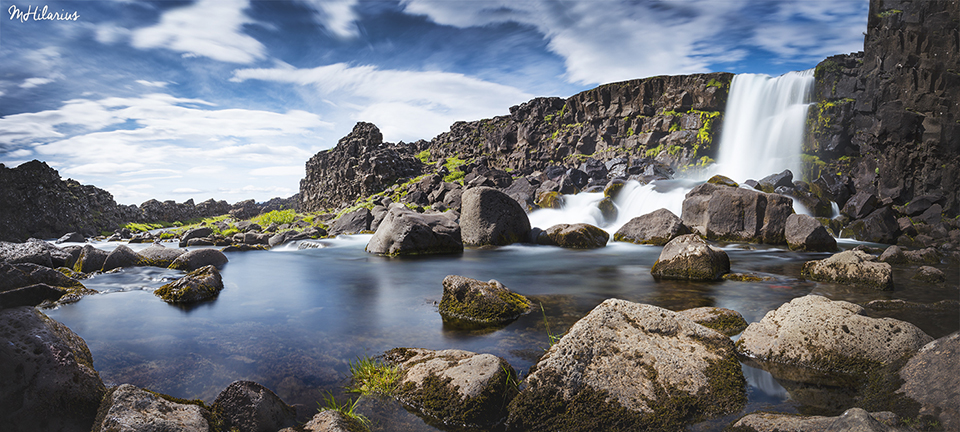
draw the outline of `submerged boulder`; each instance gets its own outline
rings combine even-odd
[[[671,279],[683,279],[701,281],[708,281],[717,280],[730,271],[730,263],[727,254],[721,249],[711,246],[696,234],[688,234],[677,237],[665,245],[658,259],[651,269],[651,274],[658,278]]]
[[[449,275],[443,279],[443,295],[438,309],[445,322],[459,325],[470,324],[481,326],[503,324],[514,320],[530,310],[531,303],[526,297],[512,292],[495,279],[485,282],[456,275]]]
[[[907,363],[900,371],[899,376],[904,381],[898,392],[920,403],[921,407],[918,413],[922,416],[932,416],[938,418],[943,430],[960,430],[960,374],[956,374],[960,357],[960,333],[955,332],[951,334],[926,344]]]
[[[787,217],[793,213],[792,199],[779,195],[709,183],[703,183],[688,192],[683,202],[681,218],[684,225],[709,240],[754,242],[755,243],[780,244],[785,243],[784,231]]]
[[[690,232],[683,224],[681,219],[668,210],[663,208],[647,214],[633,218],[619,229],[614,235],[613,240],[641,244],[649,244],[661,246],[680,235],[686,234]]]
[[[658,307],[609,298],[575,324],[558,343],[552,346],[534,367],[526,379],[527,387],[511,402],[508,430],[550,431],[577,430],[682,430],[684,424],[735,412],[743,408],[746,401],[745,381],[731,340],[722,334],[697,324],[680,314]]]
[[[154,291],[154,294],[169,303],[182,304],[199,302],[216,297],[223,288],[222,277],[214,265],[208,265],[192,271],[183,277],[172,282],[164,285]]]
[[[518,202],[503,192],[489,187],[477,187],[466,190],[461,197],[462,202],[461,207],[460,224],[463,243],[468,246],[501,245],[506,245],[519,242],[528,238],[531,227],[529,220],[524,210]]]
[[[916,273],[912,278],[912,279],[921,281],[929,283],[940,283],[946,280],[945,274],[940,270],[934,267],[928,266],[921,266]]]
[[[369,241],[365,249],[369,253],[392,256],[461,253],[463,249],[460,227],[456,222],[454,215],[448,213],[431,215],[425,215],[413,211],[402,204],[395,203],[390,205],[389,210],[373,236]]]
[[[227,257],[220,250],[208,248],[198,249],[187,252],[180,255],[170,264],[168,268],[179,270],[192,271],[207,266],[213,266],[220,268],[228,262]]]
[[[93,364],[92,356],[83,339],[62,324],[48,317],[33,307],[20,307],[0,310],[0,377],[0,423],[6,432],[28,432],[52,430],[70,432],[87,432],[91,430],[101,400],[106,390]]]
[[[296,425],[296,410],[282,401],[275,393],[259,384],[251,381],[235,381],[220,393],[213,403],[212,410],[222,422],[222,430],[234,430],[255,432],[262,431],[276,431],[283,428]]]
[[[791,214],[787,219],[785,225],[785,236],[788,246],[791,250],[806,251],[833,252],[837,250],[837,245],[836,241],[819,221],[811,216],[798,214]]]
[[[800,273],[811,280],[869,287],[880,290],[893,290],[893,273],[890,264],[877,262],[876,257],[860,250],[848,250],[833,255],[825,259],[805,262]]]
[[[386,353],[386,359],[402,367],[403,375],[399,381],[397,395],[401,402],[425,415],[452,426],[486,428],[500,423],[505,416],[507,404],[517,392],[515,381],[517,377],[515,370],[503,359],[490,354],[479,354],[461,350],[434,350],[411,348],[396,348]]]
[[[913,324],[890,318],[872,318],[865,316],[863,307],[844,301],[832,301],[822,296],[809,295],[797,298],[766,314],[762,320],[747,327],[737,342],[737,349],[743,355],[761,361],[789,365],[821,371],[846,374],[863,374],[878,366],[890,365],[916,352],[933,339]]]
[[[211,429],[207,419],[211,415],[200,403],[188,404],[175,402],[168,397],[127,384],[109,389],[100,406],[97,421],[92,430],[94,432],[138,432],[145,431],[188,432],[207,431]]]
[[[541,245],[558,246],[566,248],[583,249],[591,249],[605,247],[610,235],[600,228],[589,224],[578,223],[576,224],[560,224],[552,226],[541,232],[537,237],[537,243]]]

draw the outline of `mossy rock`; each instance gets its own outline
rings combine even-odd
[[[222,277],[214,265],[207,265],[191,272],[176,281],[166,284],[154,291],[155,295],[162,298],[165,302],[176,304],[185,304],[194,303],[211,299],[216,297],[223,288]]]
[[[623,180],[616,179],[609,182],[604,189],[603,193],[606,198],[615,199],[617,198],[619,194],[623,189],[626,184]]]
[[[701,307],[685,310],[678,313],[705,327],[718,331],[728,336],[732,336],[740,333],[749,325],[741,314],[733,310],[716,307]]]
[[[598,203],[598,206],[605,221],[615,221],[618,215],[618,210],[612,199],[607,196]]]
[[[559,209],[563,207],[564,203],[564,199],[562,195],[558,192],[553,191],[544,193],[538,196],[535,205],[541,208],[552,209]]]
[[[768,276],[762,276],[752,273],[727,273],[722,276],[722,280],[729,280],[745,282],[754,282],[769,281],[774,279]]]
[[[456,275],[449,275],[443,281],[443,296],[438,309],[445,323],[461,327],[477,327],[501,325],[512,321],[530,311],[531,303],[526,297],[512,292],[495,279],[485,282]]]
[[[546,229],[537,237],[537,243],[542,245],[561,246],[559,247],[578,249],[591,249],[605,247],[610,236],[607,232],[598,227],[588,224],[579,223],[577,224],[558,224]]]
[[[739,187],[738,183],[728,177],[721,175],[715,175],[706,181],[708,183],[725,186],[734,187]]]

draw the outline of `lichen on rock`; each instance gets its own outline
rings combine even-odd
[[[511,291],[496,280],[485,282],[456,275],[449,275],[443,279],[443,295],[438,310],[445,322],[457,326],[487,326],[504,324],[514,320],[523,314],[529,312],[531,303],[526,297]]]
[[[211,299],[217,296],[223,288],[222,277],[214,265],[208,265],[192,271],[176,281],[166,284],[154,291],[154,294],[169,303],[182,304],[194,303]]]

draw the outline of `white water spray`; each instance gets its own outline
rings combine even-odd
[[[788,73],[778,77],[771,77],[760,74],[737,74],[732,81],[719,147],[718,163],[714,172],[724,175],[740,182],[750,179],[758,180],[768,175],[788,169],[799,179],[801,166],[799,156],[801,151],[811,91],[814,80],[814,69]]]

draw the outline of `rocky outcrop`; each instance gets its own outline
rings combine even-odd
[[[485,282],[456,275],[449,275],[443,279],[443,294],[438,310],[446,323],[461,326],[485,326],[505,324],[530,311],[531,303],[527,298],[511,291],[496,280]]]
[[[539,232],[536,238],[536,243],[541,245],[556,246],[567,248],[580,249],[592,249],[605,247],[609,239],[609,234],[600,228],[589,224],[578,223],[576,224],[558,224]]]
[[[960,334],[954,333],[931,342],[923,346],[916,355],[911,358],[898,374],[904,383],[897,392],[920,403],[921,407],[918,414],[922,416],[931,416],[938,420],[943,430],[960,430],[960,394],[957,390],[960,386],[960,376],[955,373],[960,355]]]
[[[366,252],[390,256],[440,254],[459,253],[463,251],[460,228],[452,214],[421,214],[413,211],[401,204],[395,203],[390,206],[388,212],[365,248]]]
[[[465,246],[506,245],[527,240],[531,229],[529,220],[524,210],[518,202],[505,193],[491,187],[479,187],[466,190],[461,197],[461,212],[460,221],[461,233]]]
[[[399,381],[397,395],[401,402],[425,415],[451,426],[470,427],[485,429],[500,423],[506,414],[506,405],[517,392],[515,384],[516,372],[505,360],[490,354],[478,354],[461,350],[445,350],[437,351],[413,348],[397,348],[386,353],[386,359],[402,367],[403,375]]]
[[[72,432],[89,432],[95,420],[98,408],[106,390],[93,364],[91,353],[83,340],[65,326],[51,319],[31,306],[0,310],[0,377],[0,423],[5,431],[16,432],[29,432],[45,430]]]
[[[648,244],[661,246],[680,235],[687,234],[689,231],[680,218],[675,215],[667,209],[659,209],[651,213],[633,218],[621,227],[614,235],[613,240],[642,244]]]
[[[101,404],[92,432],[137,432],[146,431],[187,432],[208,431],[212,429],[209,421],[210,413],[198,400],[194,404],[176,402],[171,398],[127,384],[109,389]]]
[[[797,298],[766,314],[762,320],[747,327],[737,342],[737,349],[742,355],[765,362],[770,362],[829,372],[860,375],[875,371],[877,367],[891,365],[915,353],[933,339],[913,324],[890,318],[875,319],[865,316],[863,307],[844,301],[833,301],[821,296],[810,295]]]
[[[697,324],[677,313],[654,306],[611,299],[604,302],[575,324],[557,344],[553,345],[534,367],[525,380],[527,385],[510,405],[508,430],[527,431],[599,430],[682,430],[685,423],[739,411],[746,401],[745,382],[731,340],[722,334]]]
[[[296,410],[282,401],[275,393],[259,384],[251,381],[236,381],[231,384],[218,395],[213,404],[211,410],[220,420],[224,430],[236,430],[244,432],[276,431],[283,428],[296,425]]]
[[[816,416],[800,416],[793,414],[770,413],[762,412],[748,414],[733,424],[729,430],[740,432],[766,432],[789,431],[798,432],[845,431],[868,432],[911,432],[915,429],[900,426],[901,421],[893,412],[880,412],[870,413],[860,408],[850,408],[841,415],[836,417]]]
[[[208,265],[190,272],[183,277],[172,282],[164,285],[154,291],[155,295],[161,298],[168,303],[177,304],[187,304],[199,302],[215,298],[223,288],[222,277],[214,265]]]
[[[681,219],[684,225],[709,240],[777,244],[785,244],[785,226],[787,218],[793,213],[792,200],[782,195],[765,193],[743,188],[737,188],[709,183],[703,183],[688,192],[683,202]]]
[[[699,236],[695,234],[688,234],[677,237],[665,245],[658,259],[651,268],[651,273],[655,278],[706,281],[719,280],[724,274],[730,272],[730,262],[726,253],[721,249],[711,246]]]
[[[804,264],[800,274],[812,280],[868,287],[880,290],[893,290],[893,273],[890,264],[878,262],[876,257],[859,250],[849,250],[835,254],[828,258],[821,260],[809,261]]]

